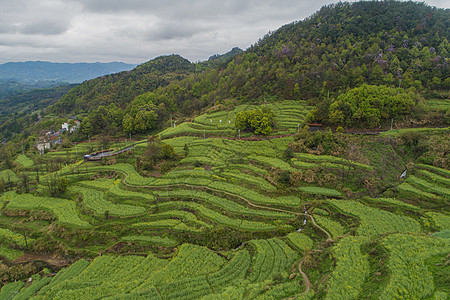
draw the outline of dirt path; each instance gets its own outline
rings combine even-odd
[[[60,257],[56,256],[45,255],[29,254],[23,254],[23,255],[17,258],[12,262],[17,263],[22,263],[34,261],[44,261],[50,264],[55,266],[60,267],[67,265],[68,265],[68,262],[64,259]]]
[[[328,238],[327,237],[327,241],[332,241],[332,238],[330,234],[324,229],[318,225],[317,224],[314,219],[312,215],[307,215],[311,220],[314,225],[315,226],[325,233],[326,234]]]
[[[298,267],[298,269],[303,278],[305,285],[305,289],[304,293],[308,293],[312,287],[312,286],[307,276],[302,270],[302,265],[304,261],[304,259],[302,259],[299,264]]]

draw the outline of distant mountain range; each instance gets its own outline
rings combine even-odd
[[[9,80],[13,80],[25,82],[48,81],[59,82],[78,83],[105,75],[133,69],[137,65],[122,63],[124,62],[98,63],[55,63],[43,61],[28,61],[26,62],[9,62],[4,64],[0,64],[0,79]]]

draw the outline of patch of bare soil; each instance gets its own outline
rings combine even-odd
[[[12,262],[17,263],[21,263],[37,261],[43,261],[47,262],[47,263],[58,267],[62,267],[66,265],[68,265],[68,263],[64,258],[54,255],[48,255],[28,254],[23,254],[23,255],[17,258]]]

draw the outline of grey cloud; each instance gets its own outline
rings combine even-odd
[[[64,22],[47,20],[38,21],[33,23],[26,24],[20,31],[20,33],[28,35],[33,35],[37,34],[46,35],[58,35],[63,33],[67,31],[70,26],[70,22]]]
[[[176,39],[185,39],[190,38],[194,35],[204,30],[206,26],[199,25],[194,23],[172,22],[163,22],[153,28],[144,33],[144,37],[146,40],[155,41],[167,40]]]
[[[0,0],[2,8],[0,12],[0,59],[7,61],[43,60],[67,62],[86,61],[124,61],[132,63],[140,63],[160,55],[177,53],[193,61],[206,59],[212,54],[225,52],[236,46],[244,49],[256,42],[269,31],[273,31],[285,24],[305,18],[318,10],[322,6],[338,0],[320,0],[312,2],[307,0],[182,0],[49,0],[42,1],[32,0]],[[429,0],[428,4],[440,7],[450,7],[450,2],[442,0]]]

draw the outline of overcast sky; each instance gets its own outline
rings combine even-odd
[[[224,53],[237,46],[245,50],[269,32],[275,30],[283,25],[310,16],[324,5],[337,1],[323,0],[196,0],[5,0],[0,0],[0,63],[16,61],[42,60],[56,62],[102,62],[121,61],[129,63],[141,63],[161,55],[176,53],[192,61],[206,60],[210,55]],[[428,5],[444,8],[450,8],[450,0],[427,0]]]

